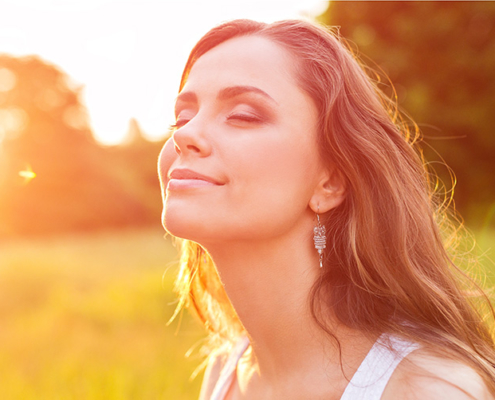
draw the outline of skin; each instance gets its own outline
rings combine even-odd
[[[209,249],[219,243],[261,240],[270,240],[296,230],[308,232],[312,229],[314,214],[308,206],[318,182],[326,173],[322,167],[316,146],[316,110],[310,98],[291,82],[293,74],[287,62],[289,55],[271,43],[258,38],[259,42],[267,47],[274,47],[277,55],[253,62],[252,55],[237,49],[237,54],[217,60],[214,56],[223,49],[223,45],[209,52],[195,64],[176,104],[176,116],[180,127],[173,136],[173,142],[165,146],[161,170],[163,179],[175,167],[188,168],[209,176],[223,185],[197,187],[186,190],[170,190],[165,197],[164,227],[175,235],[197,241]],[[235,95],[234,88],[240,87],[258,89]],[[230,96],[219,100],[223,90],[231,90]],[[181,155],[170,165],[174,149]],[[276,62],[274,69],[269,68],[271,62]],[[235,40],[227,47],[236,47]],[[286,119],[287,115],[298,116]]]
[[[308,301],[310,290],[320,271],[318,257],[311,241],[316,212],[324,213],[340,204],[345,196],[345,189],[337,173],[325,167],[320,159],[316,139],[317,110],[309,96],[297,85],[295,75],[296,62],[286,50],[266,38],[248,36],[229,40],[210,50],[195,63],[176,103],[177,129],[162,150],[159,166],[164,201],[163,226],[173,235],[198,242],[207,250],[214,261],[226,291],[248,334],[251,345],[237,367],[237,377],[229,392],[228,399],[339,399],[348,382],[376,340],[342,326],[336,321],[329,321],[342,346],[342,367],[334,343],[316,325],[310,313]],[[405,387],[417,385],[407,363],[401,363],[387,388],[384,399],[405,398]],[[207,368],[201,398],[208,399],[225,359],[220,356]],[[177,173],[185,168],[203,176],[191,176]],[[429,364],[418,355],[422,370],[429,371]],[[458,396],[448,395],[449,400],[469,398],[462,393]],[[409,397],[443,399],[444,397]]]

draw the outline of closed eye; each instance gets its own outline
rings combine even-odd
[[[251,123],[259,123],[263,122],[263,119],[258,116],[252,114],[238,113],[233,113],[229,115],[228,114],[227,119],[228,121],[234,120]]]

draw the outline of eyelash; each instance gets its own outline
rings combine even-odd
[[[227,116],[227,120],[238,120],[243,122],[252,123],[260,123],[262,122],[262,118],[247,114],[233,113]],[[182,127],[190,121],[186,119],[178,119],[175,123],[170,125],[170,129],[172,130],[176,130]]]
[[[231,114],[227,116],[227,120],[239,120],[244,122],[253,123],[258,123],[262,122],[262,118],[253,115],[247,114],[231,113],[233,114]]]

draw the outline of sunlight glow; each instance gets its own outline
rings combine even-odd
[[[14,73],[8,69],[6,68],[0,68],[0,92],[7,92],[14,88],[16,84],[16,78]]]
[[[26,170],[19,171],[19,173],[18,173],[20,177],[24,178],[24,183],[26,184],[36,177],[36,173],[34,172],[33,171],[30,165],[27,165],[25,169]]]
[[[29,118],[26,112],[22,109],[15,107],[11,107],[7,108],[0,108],[0,140],[5,138],[12,139],[18,136],[23,131],[27,124]]]
[[[50,0],[3,0],[0,18],[0,53],[9,53],[16,56],[38,54],[46,61],[56,64],[77,83],[84,86],[84,97],[95,136],[101,143],[112,144],[120,142],[126,135],[130,119],[135,117],[147,136],[156,139],[163,137],[173,120],[172,110],[182,68],[193,45],[208,29],[226,20],[238,18],[248,18],[268,22],[287,18],[312,17],[324,11],[329,2],[320,0],[250,1],[241,0],[179,1],[139,1],[93,0],[65,2]],[[0,91],[10,90],[16,83],[8,70],[2,69],[0,73]]]

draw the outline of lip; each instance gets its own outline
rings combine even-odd
[[[181,189],[210,186],[220,186],[224,184],[215,179],[211,177],[194,171],[189,169],[183,168],[174,168],[169,175],[169,181],[167,187],[168,190]]]

